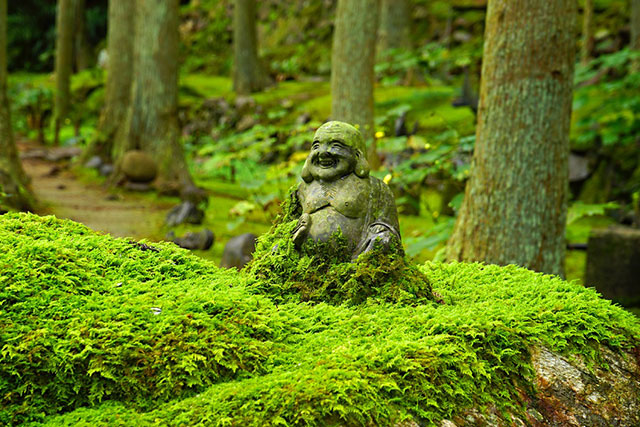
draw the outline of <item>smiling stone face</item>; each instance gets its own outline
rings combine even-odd
[[[315,179],[329,183],[354,172],[361,177],[368,175],[368,166],[364,157],[364,142],[359,131],[351,125],[341,122],[333,121],[323,125],[315,133],[311,149],[303,170],[303,178],[307,183]]]

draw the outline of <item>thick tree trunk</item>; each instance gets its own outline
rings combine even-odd
[[[377,28],[380,0],[338,0],[332,52],[331,88],[332,106],[331,118],[357,125],[369,145],[369,157],[373,168],[380,164],[375,152],[374,131],[374,100],[373,96],[374,84],[374,69]]]
[[[155,185],[160,191],[189,190],[194,187],[186,165],[183,149],[179,140],[180,135],[178,121],[178,50],[179,0],[137,0],[136,5],[136,18],[133,63],[133,78],[130,101],[124,126],[118,132],[113,151],[117,176],[121,157],[129,150],[141,150],[147,152],[154,160],[158,169],[158,177]]]
[[[581,51],[581,62],[584,64],[588,63],[591,58],[594,46],[593,19],[594,7],[593,0],[584,0],[583,17],[582,42]]]
[[[390,49],[407,48],[410,44],[409,31],[410,29],[411,15],[409,0],[381,0],[377,45],[379,55]]]
[[[64,121],[68,117],[70,102],[70,80],[72,69],[73,37],[74,18],[75,12],[73,0],[59,0],[58,4],[56,30],[57,31],[56,42],[55,72],[56,84],[56,90],[54,112],[55,135],[54,140],[56,146],[59,142],[59,130]]]
[[[234,11],[234,57],[235,61],[234,68],[234,90],[239,94],[244,95],[261,90],[269,84],[269,80],[258,57],[256,21],[256,7],[255,0],[235,0]]]
[[[640,0],[631,0],[631,49],[640,52]],[[637,59],[632,62],[631,72],[640,72],[640,59]]]
[[[86,8],[86,0],[74,0],[75,15],[74,26],[74,48],[75,68],[77,73],[90,67],[91,56],[89,50],[90,50],[87,39],[86,26],[86,18],[85,14]]]
[[[575,46],[573,27],[577,11],[575,0],[490,0],[488,6],[478,123],[471,177],[466,187],[465,196],[448,248],[448,258],[466,261],[481,261],[503,265],[516,264],[547,273],[563,274],[565,240],[564,236],[567,202],[569,137]]]
[[[98,155],[106,160],[112,160],[113,143],[118,129],[125,121],[131,93],[131,85],[133,73],[133,53],[136,9],[134,1],[109,0],[107,45],[108,57],[105,96],[105,104],[101,114],[96,137],[90,144],[83,157],[87,159],[93,155]]]
[[[9,210],[31,210],[34,204],[34,200],[28,185],[28,179],[22,168],[14,142],[9,104],[7,93],[7,0],[0,0],[0,214]]]

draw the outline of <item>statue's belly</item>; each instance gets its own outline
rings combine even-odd
[[[349,246],[353,248],[358,244],[362,234],[362,230],[364,222],[364,218],[350,218],[343,215],[336,210],[331,205],[310,214],[311,222],[309,230],[309,237],[317,241],[327,241],[336,232],[340,230],[349,243]]]

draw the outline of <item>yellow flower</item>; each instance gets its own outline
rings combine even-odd
[[[429,150],[431,148],[431,144],[429,143],[425,143],[424,148],[424,149]]]
[[[385,135],[386,134],[382,131],[377,131],[375,134],[375,138],[378,139],[383,138]]]
[[[392,178],[392,174],[388,174],[383,178],[383,182],[386,184],[390,184],[388,183],[390,182]]]

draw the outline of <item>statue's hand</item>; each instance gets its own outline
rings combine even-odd
[[[380,224],[373,224],[368,230],[366,239],[360,243],[352,259],[356,259],[359,255],[373,250],[376,245],[378,245],[387,250],[391,246],[391,242],[397,238],[396,234],[391,231],[387,226]]]
[[[301,247],[307,236],[311,220],[310,214],[303,213],[300,217],[296,226],[292,231],[293,241],[297,249]]]

